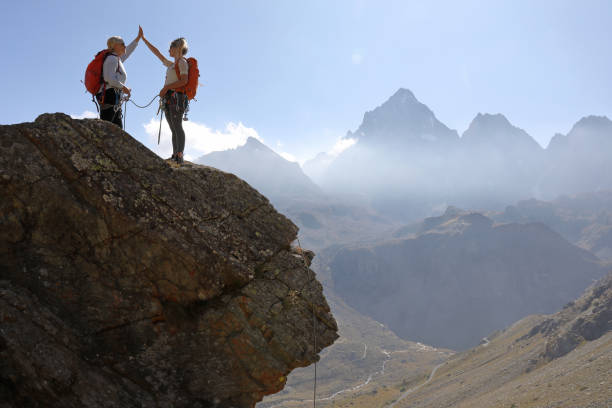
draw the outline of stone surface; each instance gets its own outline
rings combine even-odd
[[[116,126],[97,120],[74,120],[63,114],[44,114],[31,123],[0,127],[0,402],[0,406],[105,407],[251,407],[265,395],[282,389],[292,368],[309,365],[318,359],[317,353],[336,339],[337,326],[314,274],[306,265],[311,259],[291,248],[298,228],[269,204],[268,200],[239,178],[209,167],[192,165],[174,169]],[[312,342],[316,329],[317,347]]]
[[[587,289],[583,295],[575,301],[570,302],[559,312],[551,316],[532,330],[530,334],[542,333],[547,339],[545,351],[542,355],[549,360],[558,358],[570,352],[586,341],[592,341],[599,338],[612,330],[612,271],[608,275]]]

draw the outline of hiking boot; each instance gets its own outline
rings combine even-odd
[[[179,164],[183,164],[184,162],[183,156],[181,155],[182,156],[177,155],[175,158],[176,163]]]
[[[176,161],[176,156],[175,154],[171,154],[173,155],[169,158],[165,159],[165,161]]]

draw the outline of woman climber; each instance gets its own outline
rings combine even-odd
[[[143,35],[142,29],[139,26],[139,32],[137,37],[126,47],[122,38],[118,36],[110,37],[107,41],[108,50],[110,51],[104,59],[102,72],[103,76],[103,82],[96,96],[100,105],[100,118],[112,122],[122,128],[122,120],[121,99],[124,94],[129,98],[131,94],[131,90],[126,85],[127,75],[123,64],[130,56],[137,46],[140,39]]]
[[[165,115],[172,134],[172,139],[173,153],[170,159],[179,164],[183,163],[183,153],[185,145],[185,133],[183,129],[183,116],[187,108],[188,100],[185,90],[188,80],[189,65],[184,56],[188,50],[187,41],[182,37],[175,40],[170,44],[169,55],[175,60],[172,61],[164,57],[159,50],[148,41],[142,33],[142,39],[155,56],[159,58],[163,65],[167,67],[164,86],[161,90],[159,94],[162,99],[162,104]]]

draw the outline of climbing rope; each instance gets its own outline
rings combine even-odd
[[[155,100],[155,99],[159,98],[159,95],[156,95],[149,103],[143,106],[141,106],[137,104],[133,101],[130,98],[129,101],[137,107],[142,109],[146,108],[152,104]]]
[[[315,307],[314,303],[312,303],[313,321],[313,331],[314,351],[316,356],[317,342],[317,338],[316,334],[317,326],[316,320]],[[317,362],[315,358],[314,367],[314,376],[313,399],[313,407],[316,408],[316,399],[317,377]],[[302,258],[307,269],[309,269],[309,267],[305,257],[303,248],[299,240],[299,235],[297,238],[298,244]]]
[[[132,103],[134,105],[139,108],[144,109],[148,107],[158,98],[159,98],[159,95],[156,95],[156,96],[152,98],[150,102],[147,104],[142,106],[138,104],[135,103],[132,99],[128,98],[123,100],[124,107],[123,110],[123,129],[125,130],[126,128],[127,104],[128,101]],[[162,118],[160,118],[160,134],[161,132],[161,120],[163,117],[163,111],[162,113]],[[159,143],[159,134],[158,136],[158,145]],[[159,114],[159,109],[158,112]]]

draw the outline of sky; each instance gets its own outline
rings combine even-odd
[[[171,40],[183,35],[189,42],[189,55],[198,58],[202,85],[188,115],[186,158],[195,158],[210,151],[236,147],[252,135],[285,157],[302,162],[321,152],[341,151],[341,138],[360,125],[364,113],[384,103],[400,86],[412,90],[417,98],[432,109],[440,121],[462,134],[477,113],[502,113],[515,125],[525,130],[544,147],[555,133],[567,133],[580,118],[590,114],[612,116],[612,23],[612,2],[607,0],[465,1],[312,0],[206,1],[123,1],[113,8],[107,3],[88,1],[26,1],[3,2],[0,32],[5,40],[4,61],[0,68],[5,99],[0,110],[0,124],[28,122],[45,112],[62,112],[78,117],[91,116],[95,107],[81,82],[86,66],[97,52],[106,47],[106,38],[120,34],[127,42],[136,37],[139,23],[150,41],[165,53]],[[125,64],[133,100],[143,106],[163,87],[165,69],[142,42]],[[171,152],[167,124],[162,127],[162,143],[158,146],[159,119],[155,103],[146,110],[127,105],[126,131],[163,157]]]

